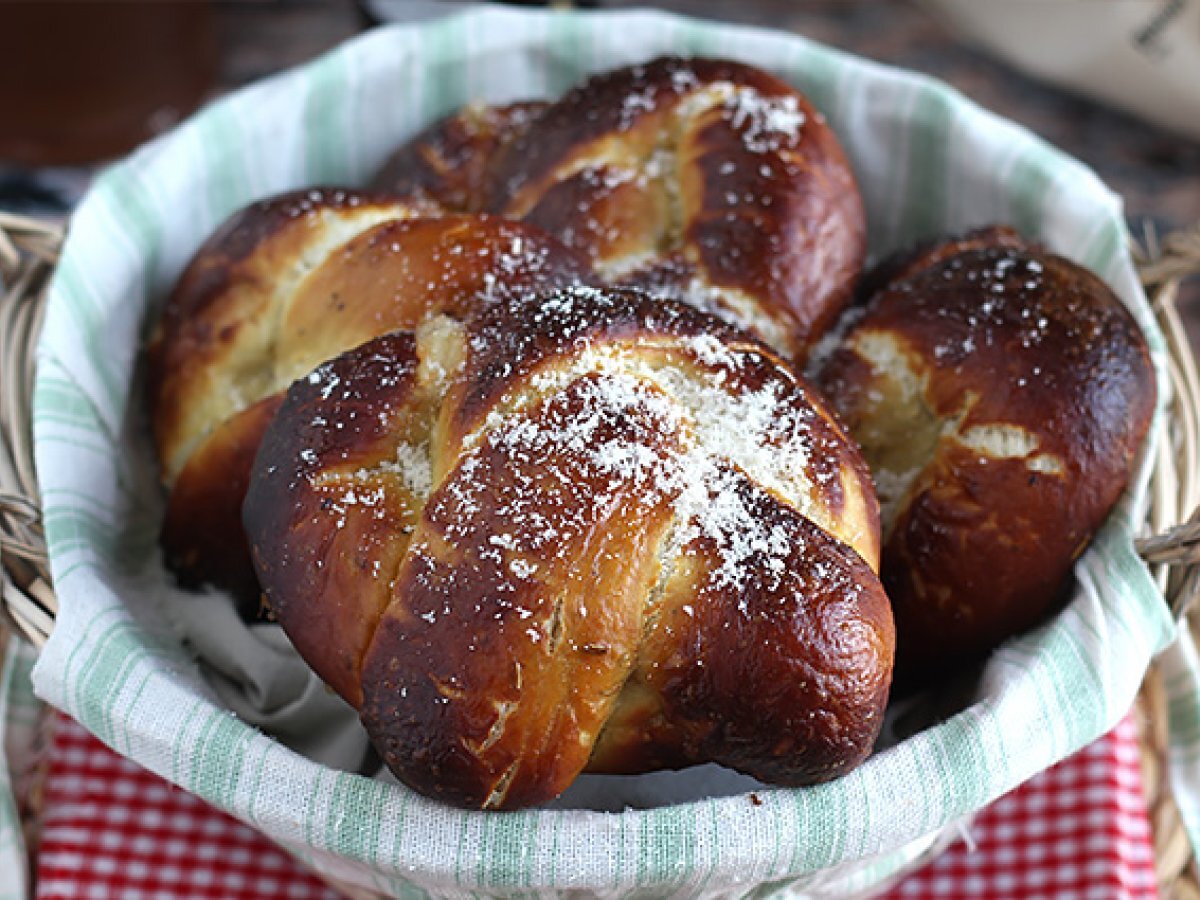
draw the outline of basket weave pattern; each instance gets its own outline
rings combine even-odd
[[[41,523],[38,488],[34,471],[30,403],[34,374],[34,346],[41,327],[45,293],[65,232],[60,226],[0,212],[0,335],[0,590],[3,608],[18,631],[38,648],[45,643],[54,624],[57,602],[50,584],[49,566]]]
[[[65,234],[63,226],[0,212],[0,531],[0,639],[9,626],[36,647],[43,646],[53,628],[58,604],[52,587],[40,516],[39,494],[33,462],[30,403],[34,376],[34,349],[41,325],[46,291]],[[1168,343],[1172,395],[1168,409],[1168,439],[1161,442],[1152,477],[1149,536],[1137,540],[1136,548],[1152,569],[1172,609],[1200,636],[1200,611],[1193,608],[1200,591],[1200,397],[1196,362],[1177,308],[1180,280],[1200,272],[1200,229],[1199,225],[1158,242],[1151,236],[1136,250],[1140,274]],[[1139,698],[1143,730],[1144,779],[1154,833],[1159,882],[1163,897],[1200,898],[1200,872],[1166,779],[1166,695],[1155,668],[1148,673]]]

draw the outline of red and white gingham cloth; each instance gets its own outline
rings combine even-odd
[[[38,872],[37,898],[94,898],[98,900],[232,900],[273,898],[335,900],[339,896],[256,832],[108,750],[73,721],[60,716],[51,753]],[[970,831],[974,849],[961,842],[887,893],[887,900],[966,897],[1023,900],[1146,900],[1157,897],[1151,835],[1141,783],[1136,723],[1128,716],[1108,735],[994,803],[976,819]]]
[[[993,803],[976,818],[969,832],[975,851],[960,842],[886,894],[887,900],[972,897],[1020,900],[1151,900],[1158,897],[1151,830],[1142,785],[1137,724],[1130,714],[1111,732]]]
[[[61,714],[56,719],[46,785],[42,835],[37,864],[37,897],[94,900],[295,900],[338,900],[339,896],[270,841],[252,829],[108,749],[74,721]]]

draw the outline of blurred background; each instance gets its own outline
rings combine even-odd
[[[663,0],[644,4],[621,0],[580,0],[548,4],[607,8],[645,6],[790,31],[883,62],[918,70],[945,80],[981,104],[1020,123],[1090,165],[1123,198],[1133,234],[1163,234],[1200,223],[1200,67],[1200,2],[1181,0],[1126,0],[1103,4],[1103,15],[1087,0],[1008,0],[1000,5],[968,0]],[[217,0],[117,2],[3,1],[0,11],[0,210],[62,216],[78,200],[98,166],[175,123],[203,102],[246,83],[307,60],[371,26],[454,12],[467,4],[453,0]],[[1193,342],[1200,347],[1200,289],[1193,282],[1182,303]],[[1087,8],[1086,30],[1078,25],[1078,6]],[[1002,17],[985,12],[1003,7]]]

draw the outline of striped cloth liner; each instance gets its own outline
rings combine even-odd
[[[232,716],[215,701],[170,625],[170,593],[155,544],[161,509],[140,401],[139,349],[155,310],[189,255],[222,218],[252,199],[301,185],[364,182],[392,147],[423,124],[470,99],[500,101],[558,94],[585,73],[670,52],[735,57],[772,69],[807,93],[841,136],[863,187],[874,255],[938,232],[1004,220],[1099,273],[1128,304],[1149,336],[1162,385],[1164,346],[1126,253],[1120,202],[1085,167],[935,81],[856,59],[795,37],[650,13],[523,12],[487,8],[435,23],[375,31],[293,73],[275,77],[221,101],[104,174],[79,208],[53,285],[33,397],[36,450],[55,584],[63,604],[54,633],[33,672],[37,691],[117,750],[267,833],[306,862],[344,881],[400,896],[540,895],[577,887],[604,896],[691,896],[803,886],[814,896],[845,896],[871,887],[914,858],[947,827],[1112,727],[1129,707],[1148,660],[1174,637],[1174,624],[1130,541],[1145,505],[1149,455],[1143,454],[1133,488],[1078,566],[1078,589],[1068,608],[1050,624],[1002,648],[988,666],[971,707],[878,754],[846,779],[806,790],[778,790],[615,814],[556,810],[490,815],[449,810],[399,787],[324,768],[297,755]]]
[[[5,646],[0,647],[0,758],[0,900],[28,900],[32,886],[20,812],[16,798],[25,792],[18,789],[18,783],[31,774],[33,763],[33,746],[41,705],[33,693],[29,677],[35,656],[31,647],[14,636],[8,634]]]

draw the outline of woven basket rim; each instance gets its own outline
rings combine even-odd
[[[63,223],[0,212],[0,365],[0,573],[0,608],[20,635],[40,649],[52,630],[58,605],[51,585],[48,559],[40,517],[40,501],[34,468],[31,413],[35,344],[41,328],[46,291],[66,233]]]
[[[67,224],[0,212],[0,536],[0,627],[5,619],[27,641],[39,649],[49,638],[59,606],[52,587],[33,461],[31,414],[35,343],[40,332],[46,293],[66,232]],[[1193,227],[1169,234],[1160,242],[1152,231],[1132,248],[1140,277],[1167,342],[1170,397],[1167,409],[1168,440],[1160,440],[1151,475],[1149,525],[1151,533],[1135,540],[1135,549],[1147,561],[1175,617],[1184,617],[1200,594],[1200,403],[1200,375],[1178,308],[1180,281],[1200,272],[1200,222]],[[1143,769],[1154,830],[1160,890],[1166,897],[1183,878],[1197,884],[1195,857],[1171,795],[1166,773],[1166,697],[1152,667],[1139,698],[1143,719]],[[946,843],[940,840],[921,857],[923,861],[939,853]],[[1191,628],[1200,636],[1200,614],[1190,619]]]

